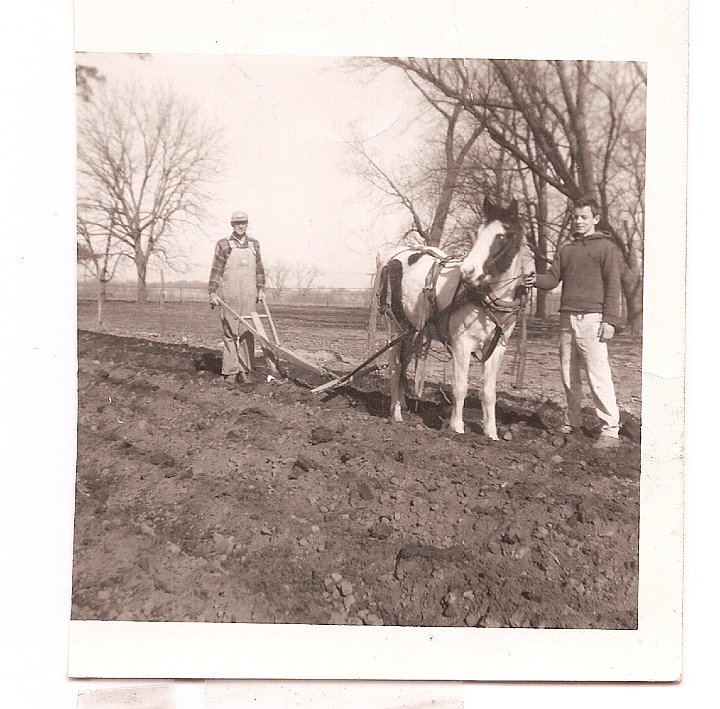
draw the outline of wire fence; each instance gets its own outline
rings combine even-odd
[[[313,288],[305,289],[283,288],[282,290],[267,288],[266,295],[269,303],[281,305],[343,307],[367,307],[372,292],[370,288],[361,289]],[[146,290],[148,302],[159,302],[162,298],[165,302],[188,303],[206,303],[208,299],[207,288],[196,286],[188,286],[148,284]],[[107,283],[105,299],[111,301],[135,301],[137,297],[137,288],[136,284],[114,283]],[[77,296],[79,301],[97,301],[98,289],[97,282],[81,281],[77,285]]]
[[[269,304],[293,306],[332,307],[368,307],[373,289],[325,288],[314,287],[307,289],[284,288],[280,290],[271,288],[266,289],[266,295]],[[174,284],[148,284],[146,289],[148,302],[206,303],[208,299],[207,288],[199,286],[182,286]],[[133,302],[137,299],[137,286],[133,283],[107,283],[105,300]],[[77,281],[77,301],[97,301],[98,286],[96,281]],[[546,293],[546,316],[555,316],[559,312],[560,293]],[[534,303],[530,302],[529,312],[534,312]],[[531,290],[530,296],[533,300],[535,295]]]

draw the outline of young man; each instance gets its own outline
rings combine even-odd
[[[600,437],[594,447],[603,449],[619,447],[619,414],[609,361],[606,342],[613,337],[621,319],[621,282],[622,262],[620,253],[608,235],[596,230],[600,215],[597,203],[591,199],[583,199],[573,204],[573,239],[560,248],[550,269],[546,274],[525,276],[525,285],[550,290],[562,282],[560,314],[560,357],[562,378],[567,401],[563,433],[570,433],[582,424],[581,404],[582,398],[580,370],[585,369],[597,415],[603,423]]]
[[[240,210],[231,215],[232,235],[217,242],[208,286],[211,308],[220,304],[220,298],[240,316],[250,315],[255,309],[255,304],[264,300],[265,275],[258,241],[247,235],[248,215]],[[221,318],[223,337],[222,373],[225,380],[249,383],[248,373],[253,368],[254,338],[251,332],[228,310],[222,307]]]

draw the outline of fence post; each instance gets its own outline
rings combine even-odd
[[[527,303],[524,299],[519,313],[520,327],[518,347],[518,366],[515,385],[518,390],[524,388],[524,375],[527,350]]]
[[[162,337],[164,335],[165,323],[165,300],[164,277],[164,271],[162,268],[160,271],[161,288],[159,301],[160,305],[161,335]]]

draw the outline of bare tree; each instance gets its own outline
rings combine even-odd
[[[105,83],[105,78],[96,67],[79,63],[76,67],[76,91],[79,98],[86,102],[90,101],[93,95],[93,82]]]
[[[441,92],[421,80],[394,59],[387,58],[379,60],[361,60],[356,63],[366,69],[372,67],[383,69],[397,67],[404,71],[407,79],[414,87],[431,116],[424,116],[425,123],[433,124],[432,131],[419,153],[409,165],[405,165],[397,174],[381,165],[378,159],[372,155],[367,142],[356,135],[350,142],[360,159],[359,173],[370,184],[407,210],[411,220],[410,232],[415,232],[423,242],[431,246],[441,246],[464,162],[484,129],[467,111],[459,100],[449,99]],[[466,83],[459,91],[470,89]]]
[[[316,265],[306,265],[298,263],[294,266],[293,271],[294,281],[299,295],[307,295],[310,289],[322,272]]]
[[[460,103],[498,148],[515,163],[506,167],[517,175],[512,187],[524,190],[528,217],[534,230],[537,266],[547,261],[547,246],[556,248],[567,223],[567,202],[581,195],[593,195],[601,205],[603,225],[622,252],[627,267],[623,280],[631,327],[636,332],[641,322],[638,256],[642,250],[643,233],[644,139],[639,139],[644,127],[646,78],[642,65],[630,63],[599,63],[587,61],[495,61],[409,58],[388,60],[429,92],[439,92],[451,101]],[[488,180],[487,163],[481,171],[482,182]]]
[[[276,296],[281,297],[283,290],[287,287],[292,271],[292,266],[279,257],[268,264],[265,270],[268,286],[273,289]]]
[[[103,323],[104,306],[107,292],[107,284],[112,280],[121,261],[127,254],[120,250],[116,250],[118,244],[114,237],[113,223],[98,225],[90,224],[82,217],[78,215],[77,222],[77,244],[78,264],[97,281],[97,320],[99,324]]]
[[[207,185],[219,173],[219,130],[202,124],[194,105],[183,101],[170,90],[147,95],[134,88],[118,92],[104,92],[91,102],[81,106],[78,127],[78,210],[83,222],[97,226],[112,225],[112,237],[133,261],[137,273],[138,301],[146,300],[146,283],[149,262],[156,260],[171,268],[177,268],[183,261],[177,238],[178,228],[183,225],[195,227],[206,213],[205,206],[209,200]]]

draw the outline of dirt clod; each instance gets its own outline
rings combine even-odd
[[[297,471],[308,472],[317,469],[322,466],[318,461],[311,457],[306,455],[300,454],[295,461],[293,469],[297,475]]]
[[[314,445],[318,444],[332,441],[334,437],[334,433],[328,428],[324,426],[320,426],[315,428],[311,430],[310,442]]]
[[[148,455],[148,461],[154,465],[161,467],[170,467],[175,465],[175,459],[173,456],[163,452],[156,452]]]

